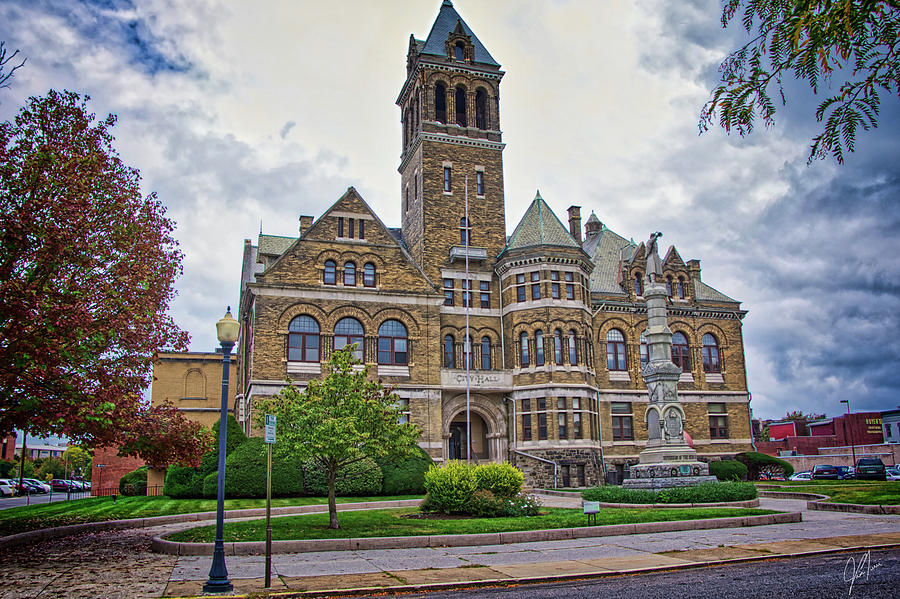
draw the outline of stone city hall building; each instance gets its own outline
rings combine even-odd
[[[640,373],[648,351],[642,336],[648,319],[642,294],[646,248],[611,231],[592,213],[582,228],[579,206],[570,207],[566,227],[538,193],[511,235],[506,233],[499,90],[504,71],[449,2],[445,0],[425,41],[410,36],[406,78],[398,96],[403,132],[399,167],[402,228],[388,228],[352,187],[319,217],[301,216],[299,238],[259,235],[257,245],[245,240],[239,319],[242,327],[237,353],[236,417],[249,432],[256,399],[279,392],[288,376],[298,385],[320,375],[333,350],[350,346],[372,376],[394,388],[411,420],[422,429],[420,444],[437,462],[466,458],[466,395],[468,367],[472,459],[511,462],[524,470],[529,484],[552,485],[555,471],[560,487],[598,484],[606,470],[623,470],[646,445],[647,390]],[[750,449],[750,424],[739,303],[702,282],[699,260],[684,261],[672,246],[662,261],[670,298],[669,325],[673,332],[672,360],[683,368],[678,391],[687,416],[685,426],[701,458],[715,458]]]

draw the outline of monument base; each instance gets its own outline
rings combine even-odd
[[[623,488],[653,489],[653,490],[676,487],[692,486],[707,482],[717,482],[717,477],[709,475],[709,467],[707,463],[696,461],[695,457],[690,461],[678,458],[686,455],[676,453],[671,461],[656,461],[651,463],[641,463],[630,467],[630,478],[623,481]],[[641,453],[641,461],[643,462],[647,452],[655,453],[669,451],[676,448],[659,448],[655,450],[647,450]],[[660,457],[657,453],[656,458]]]
[[[660,490],[669,488],[693,486],[708,482],[718,482],[717,477],[708,475],[706,476],[694,476],[672,477],[628,479],[623,482],[623,487],[631,489]]]

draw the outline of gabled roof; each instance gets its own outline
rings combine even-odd
[[[538,191],[535,198],[523,217],[509,238],[504,252],[515,249],[544,245],[582,249],[576,241],[543,199]]]
[[[637,245],[603,226],[599,232],[589,234],[584,242],[583,249],[590,257],[595,266],[590,276],[590,291],[595,292],[619,294],[625,295],[619,280],[621,261],[630,259],[637,249]]]
[[[474,47],[474,62],[500,66],[493,58],[481,42],[459,15],[453,6],[451,0],[444,0],[439,11],[438,15],[426,40],[421,52],[427,54],[446,57],[446,48],[445,43],[448,37],[460,23],[465,34],[469,36]]]
[[[738,301],[720,292],[701,281],[694,280],[694,289],[696,299],[700,300],[724,302],[739,303]]]
[[[293,237],[280,236],[260,234],[258,238],[258,253],[264,255],[270,255],[279,256],[285,252],[297,238]]]

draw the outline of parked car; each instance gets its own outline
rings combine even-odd
[[[5,479],[0,479],[0,497],[11,497],[16,495],[15,487],[11,483]]]
[[[51,489],[50,485],[46,483],[33,478],[25,479],[25,480],[33,485],[38,488],[38,493],[49,493]]]
[[[894,465],[896,466],[886,467],[886,474],[887,480],[892,481],[900,481],[900,466]]]
[[[54,479],[50,481],[51,488],[55,491],[59,491],[72,492],[80,490],[73,481],[62,479]]]
[[[855,478],[855,472],[852,467],[842,466],[836,466],[838,473],[838,478],[841,480],[851,479]]]
[[[856,465],[857,475],[857,479],[864,479],[879,480],[883,481],[887,480],[886,475],[886,467],[880,458],[869,458],[859,458]]]
[[[828,479],[833,480],[839,480],[839,470],[833,465],[816,465],[811,472],[811,478],[814,480]]]
[[[796,473],[789,477],[789,481],[806,481],[811,480],[811,471],[805,471]]]

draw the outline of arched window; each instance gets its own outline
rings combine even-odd
[[[613,371],[622,371],[626,370],[625,346],[625,339],[623,333],[617,329],[611,329],[607,334],[606,338],[607,342],[607,352],[608,370]]]
[[[528,344],[528,336],[526,332],[522,332],[520,335],[520,359],[521,367],[528,367],[530,363],[529,351]]]
[[[362,324],[354,318],[350,317],[346,317],[336,323],[334,331],[334,349],[339,350],[356,343],[356,347],[353,351],[353,358],[359,361],[363,361],[364,357],[363,347],[364,331]]]
[[[465,60],[465,56],[464,51],[465,48],[463,42],[460,41],[455,44],[454,51],[454,55],[456,60],[461,62]]]
[[[485,336],[481,338],[481,370],[491,370],[491,341],[489,337]]]
[[[574,329],[569,331],[569,336],[568,338],[569,346],[568,350],[569,354],[569,365],[578,365],[578,354],[576,340],[576,334]]]
[[[374,264],[370,262],[364,265],[363,282],[364,287],[376,287],[376,268]]]
[[[488,128],[487,111],[487,93],[483,88],[479,88],[476,92],[475,101],[475,109],[476,127],[483,130]]]
[[[673,294],[673,280],[671,276],[667,276],[666,279],[666,290],[668,297],[672,298]]]
[[[672,362],[680,367],[683,372],[690,372],[691,368],[688,341],[684,334],[680,332],[675,332],[672,337]]]
[[[344,264],[343,281],[344,286],[356,286],[356,267],[355,263],[351,262],[347,262]]]
[[[435,120],[440,123],[447,123],[446,98],[446,88],[444,84],[439,82],[435,86],[434,93],[435,115]]]
[[[465,87],[460,85],[455,89],[455,95],[456,124],[462,127],[467,127],[466,100],[466,91]]]
[[[643,291],[642,284],[642,276],[640,272],[636,272],[634,278],[634,288],[636,296],[642,296]]]
[[[542,330],[538,329],[535,333],[535,366],[541,366],[545,364],[544,352],[543,335]]]
[[[323,283],[329,285],[336,285],[336,263],[332,260],[327,260],[324,266]]]
[[[685,282],[683,277],[678,277],[677,286],[677,291],[679,299],[685,299]]]
[[[408,365],[408,335],[406,327],[399,320],[387,320],[381,324],[378,330],[378,363],[385,365]]]
[[[320,344],[319,339],[320,328],[317,322],[309,316],[297,316],[289,323],[288,348],[288,361],[319,362],[320,358],[319,353]]]
[[[703,368],[705,373],[720,373],[721,369],[719,349],[716,337],[708,333],[703,335],[702,340],[703,345],[702,350]]]
[[[455,341],[453,336],[448,334],[444,337],[443,348],[443,364],[444,368],[454,368],[455,364]]]
[[[553,341],[554,349],[554,358],[555,364],[559,365],[563,365],[562,338],[562,332],[559,328],[554,331]]]
[[[648,341],[646,335],[646,331],[643,331],[640,336],[640,358],[642,366],[649,363],[649,350]]]
[[[460,244],[464,246],[471,245],[471,223],[464,217],[460,219],[459,227],[460,235]]]

